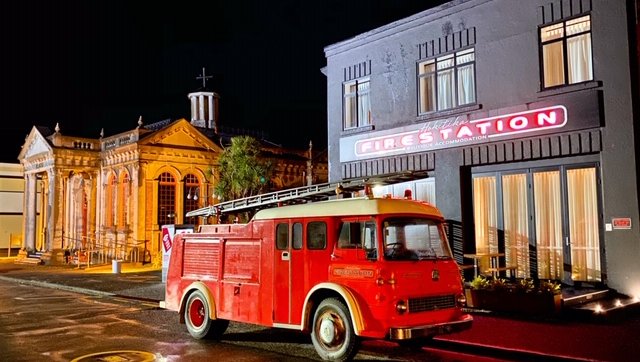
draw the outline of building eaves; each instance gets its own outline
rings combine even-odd
[[[373,41],[377,40],[405,31],[409,30],[426,23],[435,21],[439,19],[453,14],[462,10],[492,0],[453,0],[438,6],[423,11],[418,13],[360,34],[346,40],[326,46],[324,50],[327,58],[358,47]]]

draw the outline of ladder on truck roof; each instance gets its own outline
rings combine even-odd
[[[312,185],[261,194],[223,202],[187,212],[186,217],[192,217],[199,216],[206,217],[225,213],[252,210],[256,210],[293,203],[326,200],[333,196],[345,192],[361,191],[368,184],[386,184],[405,181],[427,177],[426,171],[421,172],[415,172],[405,173],[366,179],[356,179],[337,182]]]

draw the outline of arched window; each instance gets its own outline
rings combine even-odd
[[[110,173],[107,180],[104,212],[105,210],[105,218],[104,222],[106,227],[114,227],[114,219],[116,195],[115,191],[116,191],[117,180],[114,174]]]
[[[199,208],[201,204],[201,191],[199,179],[195,175],[191,174],[187,174],[184,178],[185,184],[183,195],[184,215],[188,212]],[[185,220],[185,221],[193,224],[197,224],[198,218],[193,218],[193,220]]]
[[[170,173],[166,172],[161,174],[159,178],[158,195],[157,199],[158,205],[157,209],[158,211],[158,225],[173,224],[175,223],[175,203],[176,199],[175,195],[176,189],[176,182],[174,177]]]
[[[117,223],[118,226],[123,227],[129,224],[129,210],[130,202],[131,194],[130,196],[131,187],[130,180],[128,172],[123,172],[120,178],[120,182],[118,190],[118,203],[117,216],[118,214]]]

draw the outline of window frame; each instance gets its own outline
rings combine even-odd
[[[369,77],[363,77],[343,82],[342,88],[343,96],[342,129],[346,131],[370,126],[372,124],[371,115],[371,82]],[[360,108],[360,104],[365,96],[365,94],[368,100],[368,106],[366,119],[362,121],[359,109]],[[353,126],[347,126],[347,115],[353,113],[354,118],[356,119],[349,122],[356,125]],[[359,90],[359,84],[368,83],[368,87],[365,93],[361,93]],[[351,86],[355,86],[355,92],[347,92],[347,88]],[[351,107],[356,108],[354,113]],[[348,101],[349,98],[351,102]]]
[[[326,221],[309,221],[306,226],[306,245],[308,250],[324,250],[327,248],[328,234],[328,229]],[[320,244],[315,244],[317,236],[322,236],[323,238]],[[313,230],[318,227],[322,227],[322,229]],[[312,232],[314,233],[312,236]]]
[[[539,55],[540,79],[541,91],[549,90],[592,81],[595,79],[593,57],[592,19],[591,13],[583,13],[575,16],[565,18],[556,22],[544,24],[538,26],[538,51]],[[572,83],[570,83],[569,76],[569,69],[568,48],[567,44],[569,39],[584,36],[587,33],[589,37],[589,55],[591,58],[591,78]],[[546,45],[550,45],[555,43],[561,43],[562,53],[562,73],[563,83],[550,86],[546,86],[545,79],[544,54],[544,49]],[[583,17],[588,17],[589,25],[589,30],[573,33],[567,36],[567,23]],[[560,38],[543,41],[542,36],[543,29],[548,28],[562,24],[562,34]]]
[[[457,108],[472,106],[478,103],[477,96],[476,55],[475,46],[470,46],[428,58],[420,59],[416,64],[416,70],[417,112],[418,116],[428,115],[433,113],[453,110]],[[445,108],[439,108],[439,91],[438,74],[452,70],[453,75],[452,82],[453,86],[451,92],[453,105],[451,107]],[[473,91],[473,100],[464,104],[460,104],[460,99],[459,76],[460,70],[467,66],[471,66],[473,78],[473,85],[471,90]],[[427,79],[432,76],[432,82],[428,83],[432,85],[433,94],[428,94],[428,98],[433,100],[432,109],[423,109],[422,99],[422,95],[425,91],[422,85],[423,79]],[[459,63],[459,58],[468,54],[473,54],[472,60]],[[452,66],[445,66],[439,70],[439,63],[444,63],[448,61],[453,61]],[[433,70],[422,72],[424,65],[433,64]]]
[[[177,198],[176,196],[177,184],[175,176],[169,172],[164,172],[159,175],[158,179],[157,204],[157,217],[158,227],[167,224],[176,224],[176,202]],[[172,217],[168,216],[169,214],[173,215]]]

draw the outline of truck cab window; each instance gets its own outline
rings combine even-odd
[[[327,227],[325,222],[309,222],[307,225],[307,249],[314,250],[325,249],[327,244]]]
[[[289,232],[288,231],[288,224],[286,223],[281,223],[277,225],[276,230],[276,248],[279,250],[287,250],[288,248],[288,237]]]

